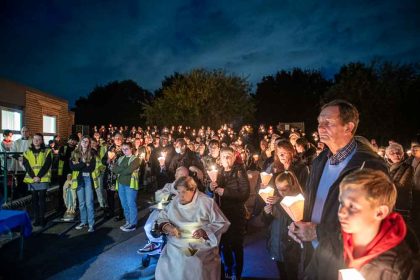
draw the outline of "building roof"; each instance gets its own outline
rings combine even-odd
[[[54,99],[59,100],[68,104],[68,100],[51,94],[46,93],[38,89],[9,80],[5,78],[0,77],[0,89],[7,87],[8,89],[13,88],[14,91],[18,91],[23,93],[27,93],[25,92],[28,91],[50,98]]]

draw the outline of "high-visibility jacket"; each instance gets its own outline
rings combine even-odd
[[[78,177],[80,173],[80,171],[72,171],[72,179],[71,188],[73,189],[77,189],[78,187]],[[91,173],[91,176],[95,190],[99,185],[97,179],[98,181],[97,175],[94,170],[94,172]]]
[[[78,178],[81,171],[77,170],[73,170],[71,174],[72,174],[72,179],[71,188],[73,189],[77,189],[78,187]],[[95,155],[94,161],[95,159],[95,169],[91,172],[89,172],[90,178],[92,178],[94,188],[96,188],[99,186],[97,180],[97,176],[99,175],[95,172],[96,168],[97,161],[97,157]],[[93,159],[92,157],[90,164],[91,162],[92,164]]]
[[[130,188],[137,190],[139,189],[139,169],[135,169],[131,175],[130,182]],[[133,160],[137,159],[138,158],[134,155],[132,155],[129,160],[128,163],[129,166]],[[120,165],[124,158],[124,155],[117,160],[118,165]],[[118,190],[118,179],[117,177],[116,186],[116,190]]]
[[[102,159],[107,151],[106,146],[100,145],[99,148],[98,154],[96,157],[96,163],[94,172],[92,174],[92,178],[94,183],[94,187],[96,188],[100,186],[100,184],[99,180],[101,180],[101,173],[102,173],[106,170],[106,166],[102,163]]]
[[[41,150],[36,156],[31,149],[29,149],[23,153],[23,155],[29,163],[36,177],[39,172],[45,163],[47,158],[52,156],[51,151],[50,149]],[[47,172],[44,176],[40,178],[40,182],[45,183],[49,183],[51,180],[51,167],[50,167]],[[34,179],[30,177],[28,172],[27,171],[24,180],[24,182],[30,184],[34,183]]]
[[[60,159],[58,165],[58,174],[59,176],[63,175],[64,162],[65,161]],[[65,155],[68,147],[68,146],[66,146],[68,145],[64,146],[64,153]]]

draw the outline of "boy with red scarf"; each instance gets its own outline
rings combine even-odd
[[[305,271],[305,279],[338,279],[338,269],[351,268],[355,269],[366,279],[420,279],[418,264],[418,256],[414,256],[415,252],[407,246],[405,240],[407,232],[407,228],[401,215],[393,211],[397,195],[396,188],[385,173],[379,171],[364,169],[350,174],[344,178],[340,185],[339,199],[340,203],[338,216],[342,231],[341,240],[343,246],[333,246],[334,240],[326,240],[320,243],[320,248],[316,252],[314,257]]]

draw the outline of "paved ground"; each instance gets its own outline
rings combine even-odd
[[[99,213],[97,217],[96,231],[90,235],[85,231],[78,231],[74,229],[72,224],[64,223],[51,224],[45,231],[34,232],[32,236],[25,241],[24,261],[18,261],[18,245],[17,240],[8,243],[0,249],[0,279],[29,279],[33,280],[40,279],[153,279],[154,259],[148,268],[142,268],[141,263],[141,256],[136,254],[136,250],[145,244],[146,240],[142,225],[136,231],[128,233],[123,232],[118,228],[123,222],[116,222],[112,220],[104,221]],[[244,279],[277,279],[277,270],[273,262],[269,259],[265,247],[265,228],[251,226],[245,242],[245,252]],[[144,209],[139,212],[139,224],[143,225],[147,218],[148,210]],[[147,206],[143,200],[143,209]]]

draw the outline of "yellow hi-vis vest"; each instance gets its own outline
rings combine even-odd
[[[107,151],[105,146],[99,146],[99,155],[96,156],[96,163],[94,172],[92,173],[92,177],[94,184],[95,189],[99,187],[100,185],[100,184],[99,180],[101,179],[100,175],[105,171],[106,167],[102,162],[102,159]]]
[[[97,165],[98,161],[96,156],[95,161],[95,170],[90,173],[90,177],[92,178],[94,188],[96,189],[99,185],[98,186],[97,178],[99,175],[100,174],[96,172],[97,168]],[[80,173],[80,171],[72,171],[72,179],[71,188],[73,189],[77,189],[78,187],[78,177]]]
[[[35,156],[35,155],[31,149],[29,149],[23,153],[23,155],[28,161],[36,177],[37,175],[44,164],[48,156],[51,157],[51,151],[50,149],[46,149],[42,151],[39,152],[37,156]],[[40,178],[40,182],[47,183],[51,181],[51,166],[48,171],[44,176]],[[34,180],[29,175],[27,171],[24,180],[24,182],[30,184],[34,183]]]
[[[77,189],[78,187],[78,176],[80,172],[81,171],[72,171],[72,179],[71,188],[73,189]],[[94,188],[96,189],[99,186],[97,180],[97,175],[95,171],[94,170],[91,174],[92,179]]]
[[[64,160],[59,160],[58,167],[58,176],[64,175],[63,174]],[[64,153],[65,155],[68,147],[68,146],[66,146],[68,145],[64,146]]]
[[[139,169],[135,169],[131,175],[130,184],[130,188],[137,190],[139,189]],[[129,166],[134,159],[138,158],[134,155],[132,155],[129,160],[128,163]],[[119,163],[120,165],[124,158],[124,156],[121,156],[118,160],[118,165]],[[117,177],[116,184],[116,189],[118,192],[118,186],[119,186],[118,182],[118,178]]]

